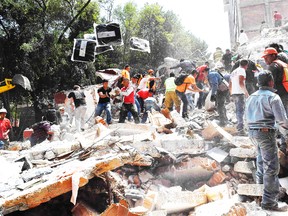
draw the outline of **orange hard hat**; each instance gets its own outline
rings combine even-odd
[[[153,73],[155,71],[153,69],[149,69],[148,72],[149,73]]]
[[[262,58],[265,56],[273,54],[278,54],[277,50],[275,48],[269,47],[270,48],[266,48],[263,54]]]

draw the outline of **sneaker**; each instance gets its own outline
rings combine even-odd
[[[272,211],[281,212],[286,212],[288,211],[288,207],[287,205],[280,207],[278,205],[276,206],[271,206],[267,207],[269,206],[263,206],[262,204],[261,208],[264,210]]]

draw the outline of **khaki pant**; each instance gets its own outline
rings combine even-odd
[[[173,103],[174,103],[176,109],[180,108],[181,102],[175,91],[168,91],[170,92],[166,92],[165,95],[165,104],[164,102],[165,108],[168,108],[169,110],[172,109]]]

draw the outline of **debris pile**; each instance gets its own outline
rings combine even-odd
[[[55,126],[53,140],[43,142],[30,148],[29,141],[21,143],[14,143],[11,147],[14,151],[0,150],[1,171],[0,182],[0,212],[5,215],[17,215],[21,212],[32,215],[127,215],[246,215],[251,211],[255,215],[264,214],[257,204],[263,192],[263,186],[255,183],[255,168],[256,148],[246,136],[235,136],[236,130],[233,124],[235,117],[233,105],[227,104],[229,119],[231,123],[224,128],[218,126],[217,114],[213,112],[207,112],[203,110],[194,110],[191,114],[189,120],[184,120],[178,112],[163,110],[159,112],[152,110],[148,116],[150,124],[114,123],[108,126],[98,121],[91,125],[83,132],[76,133],[72,130],[64,133]],[[288,179],[284,177],[281,181],[281,186],[287,185]],[[283,194],[283,201],[287,200],[287,195]],[[285,156],[282,156],[282,163],[285,164]]]

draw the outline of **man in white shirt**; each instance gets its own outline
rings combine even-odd
[[[239,40],[238,38],[239,42],[239,44],[240,46],[245,45],[248,43],[248,39],[247,34],[243,31],[245,30],[240,30]]]
[[[229,87],[230,95],[232,95],[236,108],[237,126],[238,134],[241,135],[245,135],[243,118],[245,109],[245,96],[247,99],[249,95],[245,85],[246,74],[246,70],[248,66],[248,61],[244,59],[240,61],[240,66],[234,70],[231,74],[229,83]]]

